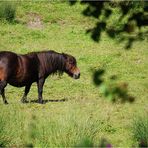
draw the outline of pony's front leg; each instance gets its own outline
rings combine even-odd
[[[29,92],[31,87],[31,83],[29,86],[28,84],[25,88],[24,94],[21,100],[22,103],[28,103],[27,99],[27,95]]]
[[[43,91],[43,87],[45,80],[46,79],[43,78],[39,79],[37,83],[38,91],[38,103],[44,104],[43,103],[42,95]]]

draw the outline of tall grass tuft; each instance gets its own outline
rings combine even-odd
[[[133,131],[134,138],[138,141],[139,147],[148,147],[148,115],[143,115],[145,116],[138,117],[134,120]]]
[[[5,1],[1,1],[0,4],[0,20],[8,20],[6,21],[10,22],[14,21],[16,13],[16,7],[14,3],[15,2],[7,1],[3,2]]]
[[[85,137],[80,141],[81,142],[77,144],[76,147],[93,147],[93,145],[94,145],[92,140],[87,137]]]
[[[8,143],[8,140],[6,136],[5,135],[5,129],[6,121],[4,121],[3,117],[0,116],[0,147],[6,147]]]

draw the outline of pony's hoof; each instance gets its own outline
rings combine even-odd
[[[6,101],[3,103],[6,105],[9,103]]]
[[[28,101],[26,100],[21,100],[22,103],[28,103]]]
[[[40,104],[44,104],[43,100],[38,100],[39,105]]]

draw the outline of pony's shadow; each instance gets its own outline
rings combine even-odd
[[[49,102],[65,102],[69,100],[67,99],[48,99],[50,100],[46,99],[44,101],[43,99],[43,104],[45,104]],[[38,103],[38,100],[31,100],[26,103]]]

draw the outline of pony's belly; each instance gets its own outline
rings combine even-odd
[[[27,85],[31,84],[36,81],[33,79],[29,79],[20,81],[16,79],[12,79],[8,81],[9,84],[16,87],[23,87]]]
[[[18,82],[12,81],[14,82],[11,81],[7,83],[11,84],[10,85],[17,87],[23,87],[27,85],[27,83],[25,82]]]
[[[9,82],[10,85],[17,87],[23,87],[27,85],[24,83],[19,83],[13,82]]]

